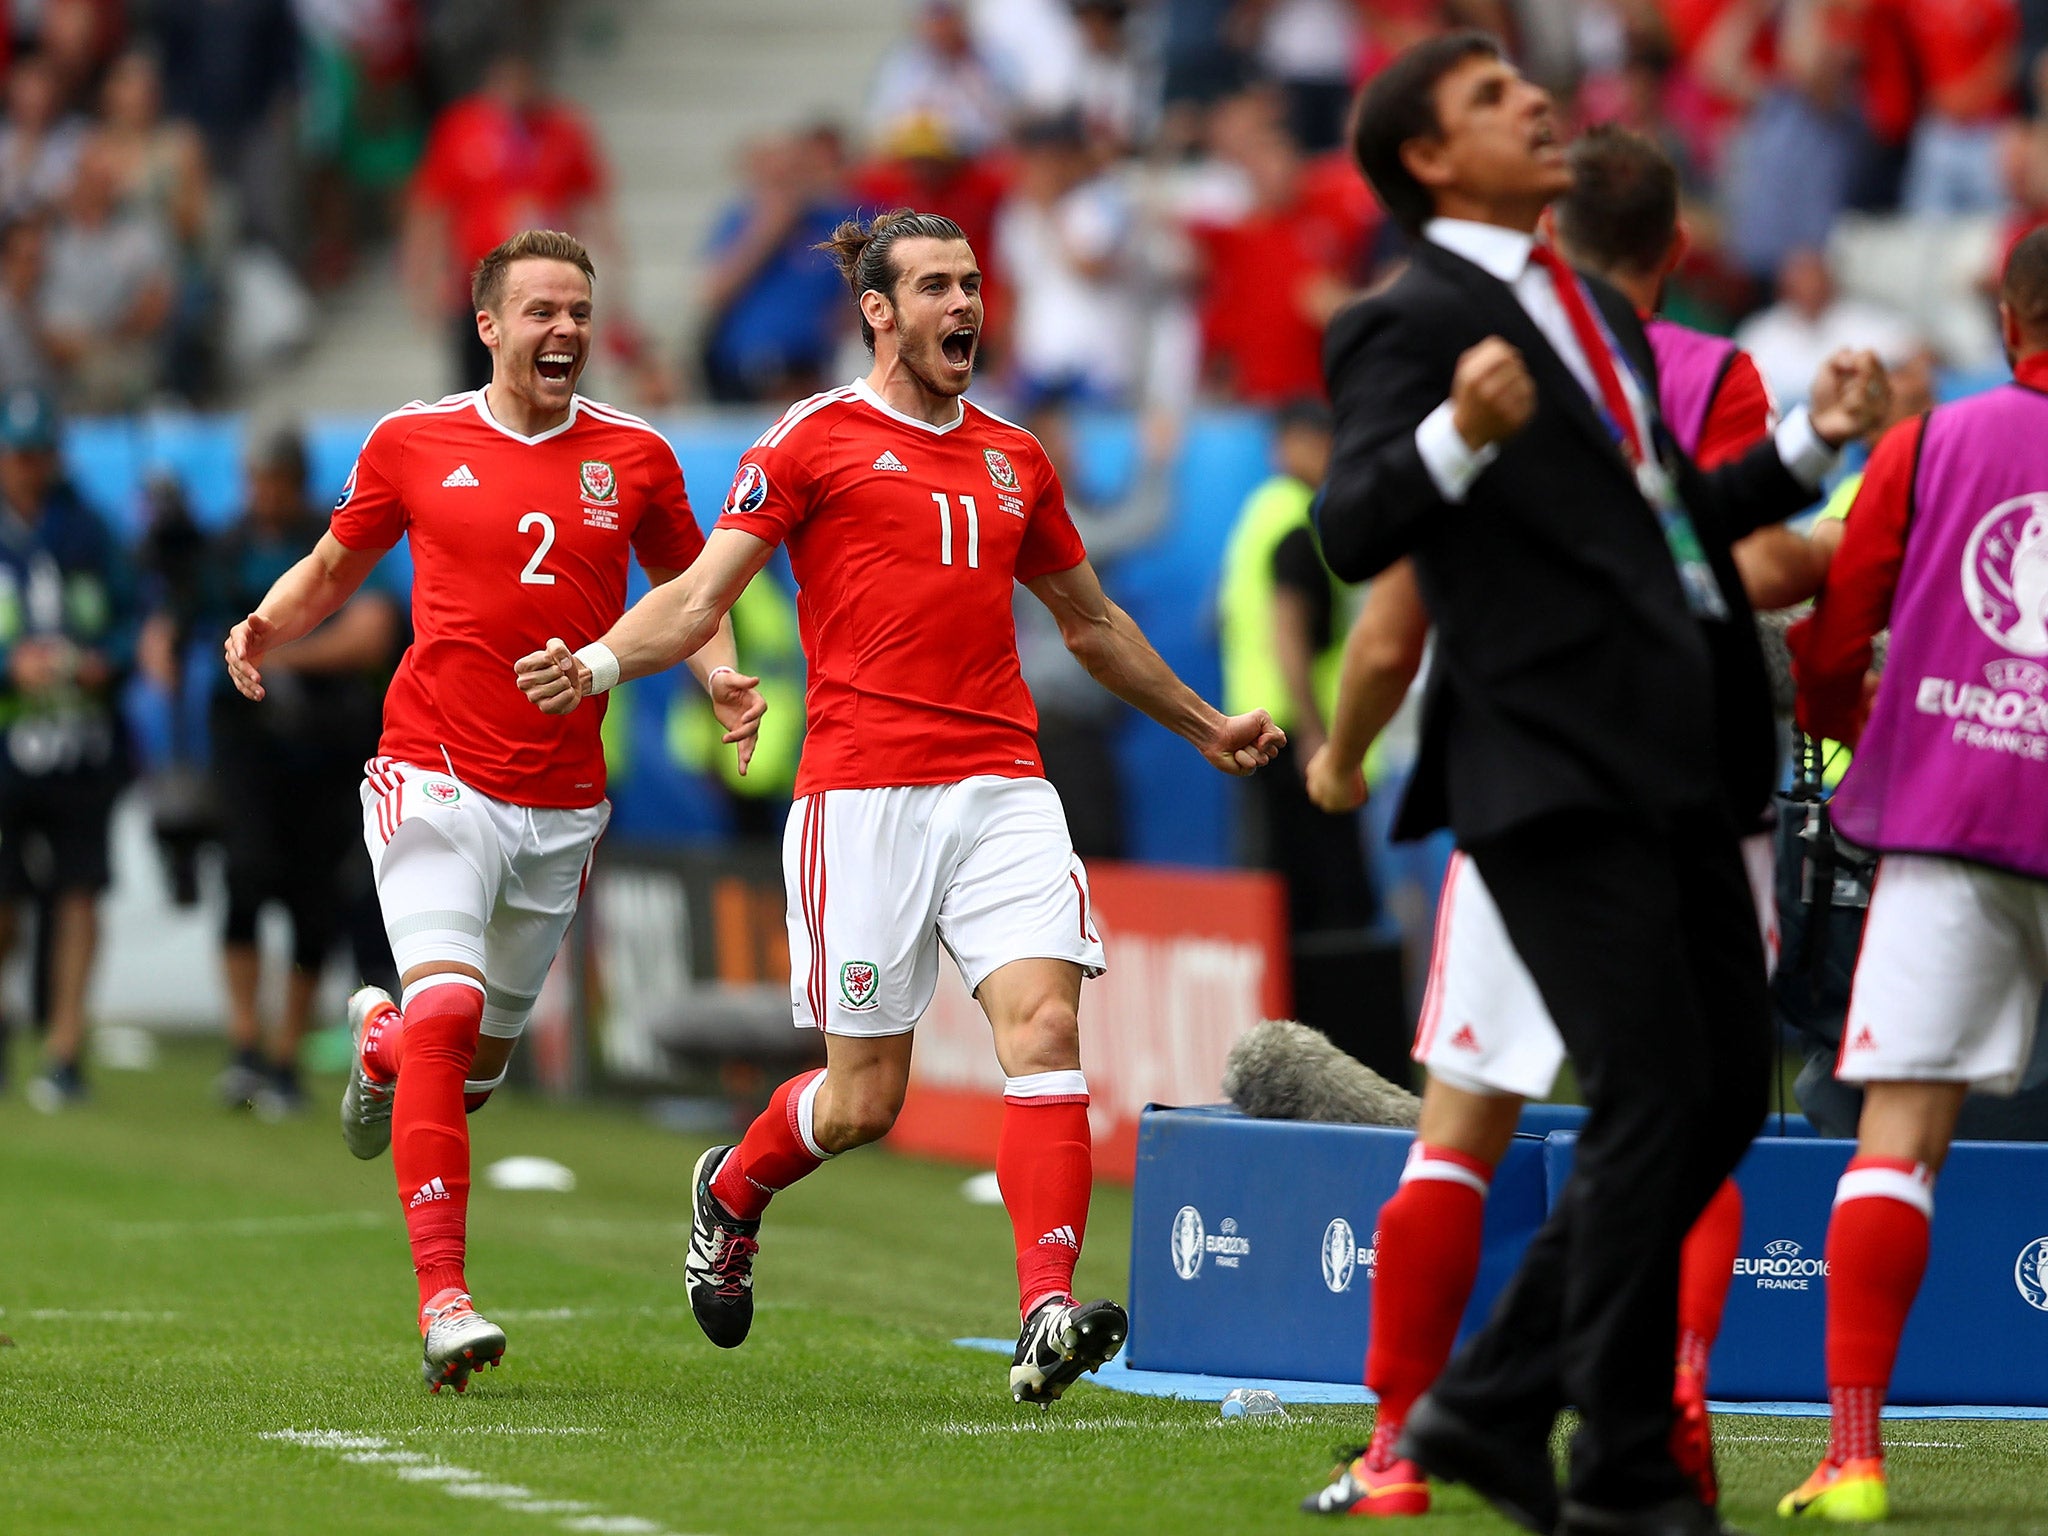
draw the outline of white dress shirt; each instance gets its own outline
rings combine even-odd
[[[1548,270],[1530,259],[1535,239],[1522,231],[1466,220],[1435,218],[1424,227],[1425,238],[1476,265],[1509,286],[1526,313],[1603,414],[1606,408],[1598,380],[1573,328]],[[1498,457],[1501,445],[1495,442],[1475,451],[1467,445],[1454,424],[1452,405],[1447,398],[1416,428],[1416,446],[1437,489],[1448,503],[1462,503],[1473,481]],[[1776,429],[1775,438],[1781,459],[1795,479],[1816,490],[1838,454],[1818,437],[1803,406],[1790,414]],[[1644,396],[1633,369],[1617,357],[1616,370],[1642,442],[1649,442],[1654,409]]]

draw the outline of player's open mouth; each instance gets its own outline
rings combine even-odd
[[[1562,157],[1563,149],[1559,142],[1555,125],[1546,117],[1537,126],[1531,136],[1531,147],[1538,159],[1556,159]]]
[[[979,333],[972,327],[962,327],[947,334],[941,341],[941,349],[949,363],[958,369],[971,368]]]
[[[555,351],[540,354],[536,360],[536,369],[542,378],[555,382],[565,382],[569,377],[574,364],[574,356],[571,352]]]

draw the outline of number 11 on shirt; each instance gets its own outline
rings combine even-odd
[[[949,496],[945,493],[933,492],[930,497],[938,506],[941,523],[941,565],[951,566],[954,562],[954,521]],[[978,570],[979,533],[977,508],[973,496],[961,495],[960,500],[965,515],[966,533],[966,567]]]

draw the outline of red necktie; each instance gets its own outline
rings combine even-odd
[[[1631,466],[1641,463],[1645,455],[1636,418],[1625,394],[1605,332],[1596,320],[1577,275],[1552,247],[1538,241],[1531,249],[1531,261],[1548,271],[1557,296],[1598,383],[1605,407],[1618,432],[1620,446]]]

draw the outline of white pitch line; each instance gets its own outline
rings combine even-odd
[[[454,1497],[491,1503],[504,1511],[556,1518],[559,1529],[596,1536],[683,1536],[651,1520],[631,1515],[610,1515],[585,1501],[545,1499],[522,1485],[492,1481],[485,1473],[400,1448],[388,1437],[333,1430],[287,1429],[260,1433],[259,1438],[312,1449],[342,1452],[345,1463],[385,1467],[398,1479]],[[510,1433],[547,1431],[523,1431],[523,1427],[476,1426],[470,1428]],[[447,1431],[422,1428],[412,1433],[439,1435]],[[563,1433],[591,1433],[586,1429],[564,1427]]]

